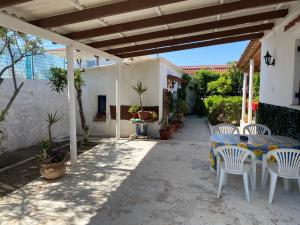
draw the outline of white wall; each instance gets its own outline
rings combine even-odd
[[[47,81],[41,80],[32,80],[18,79],[18,84],[24,81],[24,86],[23,86],[11,107],[7,115],[5,124],[5,131],[7,138],[4,146],[5,150],[14,150],[20,148],[29,146],[40,143],[43,140],[48,138],[47,127],[47,123],[45,120],[47,117],[47,112],[54,112],[57,110],[64,117],[57,124],[53,126],[53,137],[57,140],[63,138],[68,137],[68,111],[67,92],[61,94],[51,91]],[[0,86],[0,109],[3,110],[13,93],[14,89],[12,79],[4,79],[3,83]]]
[[[116,66],[114,65],[88,68],[83,75],[86,85],[83,90],[83,102],[88,124],[90,127],[90,134],[97,136],[115,136],[115,120],[110,120],[110,105],[115,105],[115,92]],[[143,97],[143,104],[146,106],[159,106],[160,111],[159,114],[161,117],[162,103],[162,88],[167,88],[167,75],[169,74],[181,76],[175,66],[161,59],[151,59],[142,61],[124,64],[122,65],[121,82],[121,105],[128,105],[139,104],[139,99],[136,93],[131,87],[141,80],[143,84],[148,90]],[[106,95],[106,99],[107,103],[106,108],[107,117],[105,122],[99,121],[93,121],[97,111],[97,95]],[[135,125],[131,124],[128,120],[121,120],[121,137],[128,137],[135,132]],[[148,134],[154,137],[159,137],[159,128],[158,121],[148,126]],[[77,130],[80,132],[79,116],[77,114]]]
[[[300,74],[300,52],[297,51],[297,48],[300,44],[300,25],[299,23],[284,33],[284,26],[293,19],[300,13],[299,8],[292,16],[282,23],[282,26],[279,27],[273,32],[262,40],[261,62],[261,73],[260,96],[260,101],[264,103],[290,107],[291,105],[296,103],[295,92],[299,90]],[[269,53],[276,59],[275,66],[267,66],[264,61],[264,56],[268,49]]]

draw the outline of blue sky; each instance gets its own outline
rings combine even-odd
[[[248,41],[242,41],[244,42],[239,42],[227,44],[212,46],[193,49],[173,52],[159,54],[159,57],[163,57],[167,59],[176,65],[181,66],[201,65],[214,64],[226,64],[230,61],[237,61],[240,57],[248,43]]]
[[[249,41],[241,41],[243,42],[238,42],[227,44],[205,47],[187,50],[171,52],[167,53],[159,54],[159,57],[163,57],[170,61],[176,65],[181,66],[206,65],[217,64],[226,64],[230,61],[237,61],[245,49]],[[50,49],[64,47],[59,45],[54,45],[49,41],[45,41],[43,46],[47,49]],[[155,57],[158,55],[152,55]]]

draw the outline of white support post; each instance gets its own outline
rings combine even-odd
[[[116,65],[117,69],[116,78],[116,138],[117,140],[120,139],[120,127],[121,117],[120,112],[121,114],[120,100],[121,82],[121,63],[117,63]]]
[[[69,126],[70,146],[70,150],[71,166],[75,166],[77,162],[77,150],[76,129],[76,114],[75,97],[74,76],[74,51],[73,47],[69,46],[66,47],[67,68],[68,91],[69,114]]]
[[[248,73],[244,73],[243,82],[243,87],[242,92],[243,90],[242,99],[242,111],[241,124],[242,126],[245,122],[246,108],[247,101],[246,103],[247,99],[247,79]]]
[[[249,91],[248,108],[248,123],[251,124],[252,122],[252,110],[253,94],[253,83],[254,67],[254,60],[252,59],[250,59],[250,64],[249,81]]]

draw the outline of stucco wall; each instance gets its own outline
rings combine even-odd
[[[115,81],[117,73],[117,69],[115,65],[110,65],[91,68],[88,68],[83,75],[86,85],[83,90],[83,102],[88,124],[90,125],[90,134],[97,136],[115,136],[115,120],[110,119],[110,105],[115,105]],[[162,115],[161,109],[162,101],[162,89],[167,87],[167,75],[169,74],[181,76],[174,66],[162,59],[152,59],[133,63],[129,63],[122,65],[121,84],[121,105],[126,105],[139,104],[139,100],[136,92],[132,89],[132,85],[136,85],[137,81],[142,81],[143,85],[149,89],[143,96],[143,104],[146,106],[159,106],[160,110],[159,114]],[[94,121],[97,110],[97,95],[106,95],[106,109],[107,117],[105,122],[99,121]],[[134,133],[135,133],[135,125],[131,124],[128,120],[121,120],[121,137],[127,137]],[[148,125],[148,134],[154,137],[159,137],[159,127],[158,122]],[[80,122],[77,114],[77,129],[80,133]]]
[[[299,23],[284,33],[284,26],[298,15],[300,11],[299,8],[284,22],[283,22],[281,26],[277,27],[275,31],[271,33],[262,40],[261,78],[260,95],[260,102],[270,104],[289,107],[299,101],[295,97],[295,92],[299,90],[300,74],[300,52],[297,51],[298,46],[300,46],[300,25]],[[267,51],[276,59],[275,66],[267,66],[265,63],[263,58]]]
[[[45,120],[47,117],[47,112],[54,112],[57,110],[63,117],[53,128],[53,137],[57,140],[63,138],[68,137],[68,113],[67,92],[60,94],[51,91],[47,81],[41,80],[31,80],[19,79],[18,84],[24,81],[24,85],[12,105],[7,115],[5,124],[5,131],[7,138],[4,146],[5,150],[12,150],[33,145],[39,143],[43,140],[48,138],[47,127],[47,123]],[[4,109],[4,108],[12,95],[14,89],[12,79],[5,79],[0,87],[0,109]]]

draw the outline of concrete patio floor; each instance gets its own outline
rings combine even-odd
[[[210,171],[208,162],[209,140],[209,131],[205,119],[193,118],[187,118],[185,127],[170,141],[132,141],[122,140],[116,143],[111,139],[104,140],[102,144],[79,156],[78,166],[70,170],[64,178],[53,182],[47,182],[41,179],[36,180],[22,188],[0,199],[0,224],[6,225],[15,224],[28,224],[32,225],[49,224],[63,225],[76,224],[127,225],[169,225],[240,224],[245,225],[268,224],[300,224],[300,196],[295,184],[290,192],[284,192],[282,183],[280,180],[272,206],[267,203],[267,192],[261,192],[259,188],[255,193],[251,193],[251,204],[246,203],[243,188],[242,177],[229,177],[228,185],[224,187],[222,196],[219,200],[216,196],[216,178],[214,173]],[[258,186],[260,182],[260,172],[258,168]]]

